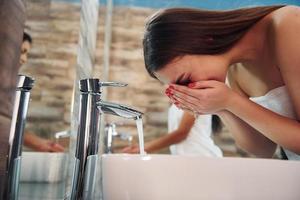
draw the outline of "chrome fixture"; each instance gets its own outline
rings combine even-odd
[[[58,140],[62,139],[69,138],[71,137],[71,132],[70,130],[66,130],[64,131],[57,132],[54,134],[55,142],[55,143],[59,144],[61,142]]]
[[[79,122],[78,126],[77,141],[76,145],[74,173],[72,178],[71,193],[71,200],[79,200],[77,199],[89,200],[93,199],[94,190],[98,156],[98,152],[100,120],[101,115],[104,113],[110,114],[121,117],[126,118],[136,119],[141,117],[142,113],[138,111],[123,105],[101,101],[101,88],[106,86],[117,87],[125,87],[127,84],[112,82],[102,82],[98,79],[82,79],[79,84],[80,94]]]
[[[129,107],[124,105],[107,102],[102,101],[98,101],[100,102],[97,102],[97,105],[100,111],[101,111],[104,113],[113,115],[118,116],[124,118],[137,120],[135,119],[139,119],[142,114],[142,113]]]
[[[124,141],[128,141],[129,144],[127,145],[131,145],[133,138],[133,136],[127,133],[120,133],[116,131],[116,123],[107,123],[105,127],[105,142],[104,144],[105,148],[104,152],[107,153],[113,153],[113,142],[115,138],[118,138]]]
[[[55,133],[55,136],[54,136],[56,140],[60,139],[61,138],[69,138],[71,135],[70,131],[68,130],[64,131],[62,131]]]
[[[9,143],[8,161],[7,168],[8,175],[7,178],[7,188],[5,192],[5,199],[14,200],[18,199],[19,183],[20,172],[21,160],[22,148],[24,131],[26,120],[28,107],[30,96],[30,91],[33,86],[34,80],[30,77],[22,75],[19,75],[17,85],[14,103],[14,107],[11,124]]]

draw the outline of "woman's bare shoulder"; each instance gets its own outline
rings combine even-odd
[[[275,11],[271,15],[271,19],[269,35],[272,40],[274,49],[275,56],[279,58],[283,58],[290,57],[293,52],[299,52],[299,46],[300,24],[300,7],[294,6],[286,6]]]
[[[282,28],[286,26],[292,25],[295,23],[300,23],[300,7],[296,6],[286,6],[274,11],[271,15],[271,17],[273,28]]]

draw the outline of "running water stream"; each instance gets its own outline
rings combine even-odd
[[[142,155],[146,154],[144,150],[144,139],[143,128],[143,124],[142,119],[141,117],[137,117],[136,121],[135,119],[136,122],[138,134],[139,140],[139,144],[140,154]]]

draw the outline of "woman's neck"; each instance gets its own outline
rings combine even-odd
[[[268,28],[270,24],[270,20],[268,16],[261,20],[251,28],[236,45],[228,52],[225,55],[229,61],[230,65],[238,63],[247,63],[255,65],[260,64],[264,59],[267,55],[265,54],[267,53],[266,48],[269,46],[267,45],[268,41],[267,38]]]

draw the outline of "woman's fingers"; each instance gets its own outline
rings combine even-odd
[[[187,108],[191,108],[190,107],[189,105],[193,105],[193,107],[196,107],[197,103],[197,99],[196,99],[192,97],[184,98],[184,96],[180,96],[174,95],[173,94],[172,99],[175,100],[175,103],[178,102],[183,106]]]
[[[185,110],[189,110],[195,112],[195,109],[198,107],[196,106],[199,101],[200,100],[195,97],[193,97],[197,95],[192,96],[189,94],[183,93],[174,89],[170,89],[166,91],[166,93],[172,102],[174,104],[181,109]],[[190,91],[194,93],[196,92],[194,91]],[[181,91],[183,91],[182,89]]]
[[[177,105],[175,106],[183,110],[189,109],[189,108],[185,106],[184,102],[182,102],[182,100],[178,97],[177,97],[174,95],[168,95],[172,104]]]
[[[216,84],[219,81],[212,80],[208,80],[206,81],[199,81],[191,83],[187,86],[190,88],[197,89],[202,89],[213,88]]]
[[[180,97],[173,96],[173,98],[175,101],[175,105],[180,108],[185,110],[189,110],[193,112],[196,112],[197,108],[197,105],[195,103],[187,101],[186,99],[178,98]]]
[[[135,146],[130,146],[126,147],[121,150],[122,153],[127,153],[134,154],[139,152],[139,146],[133,145]]]
[[[166,93],[171,93],[171,94],[175,92],[179,92],[184,94],[192,96],[192,90],[194,89],[191,89],[185,86],[177,85],[173,84],[168,87],[170,88],[167,88]]]
[[[194,97],[180,92],[173,90],[172,91],[168,91],[167,95],[170,99],[173,102],[171,103],[175,103],[177,101],[174,99],[179,98],[184,99],[189,102],[191,103],[197,101],[197,98]]]
[[[195,95],[196,97],[196,94],[191,96],[192,95],[188,95],[180,92],[174,91],[173,90],[173,94],[170,94],[174,97],[179,98],[185,100],[185,101],[196,105],[199,100],[198,98],[194,97]]]
[[[196,100],[197,98],[197,94],[194,93],[197,92],[193,89],[190,89],[184,86],[180,86],[175,89],[174,87],[170,87],[166,90],[166,94],[169,98],[175,95],[179,97],[180,95],[180,98],[187,98],[191,101]]]
[[[123,153],[130,153],[132,149],[132,147],[126,147],[120,151]]]
[[[54,143],[50,146],[53,148],[51,148],[53,152],[64,152],[64,147],[57,143]]]
[[[228,103],[229,93],[230,91],[226,85],[222,82],[217,81],[213,80],[207,81],[200,81],[193,84],[189,86],[190,88],[185,86],[177,85],[171,85],[166,91],[166,93],[174,103],[178,102],[177,106],[183,109],[188,109],[202,113],[213,113],[217,111],[225,108]]]
[[[196,118],[197,118],[197,115],[203,114],[202,112],[198,112],[197,109],[197,107],[195,105],[191,104],[186,105],[186,106],[179,102],[179,103],[174,104],[179,108],[186,111],[192,115]]]

